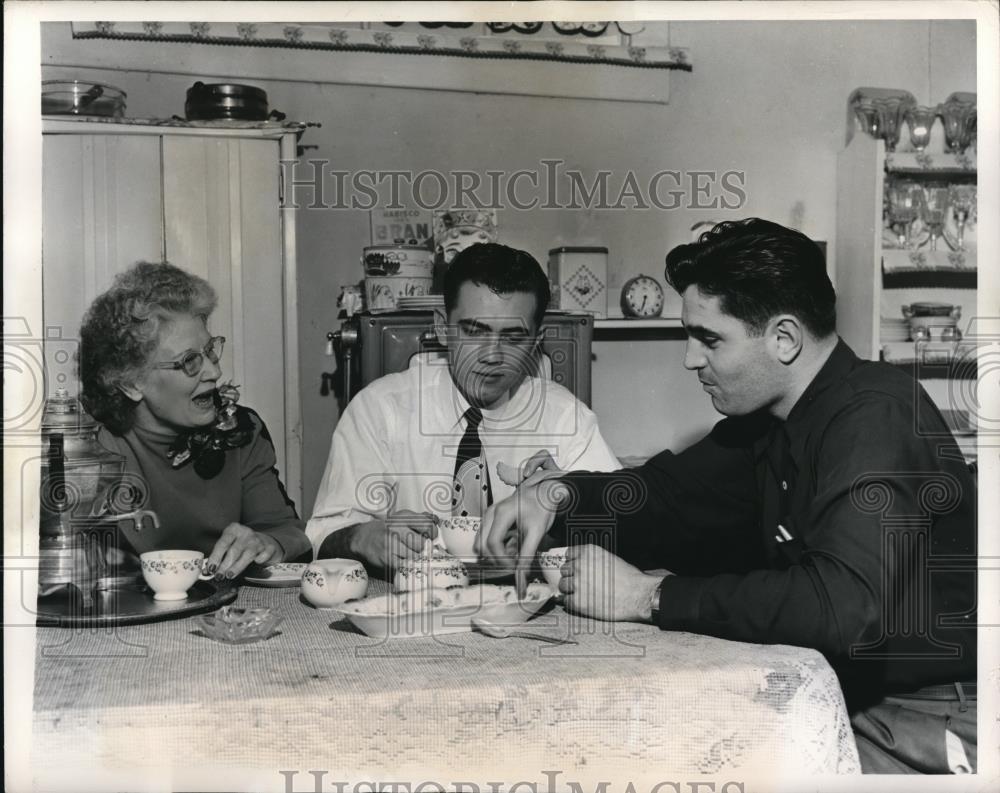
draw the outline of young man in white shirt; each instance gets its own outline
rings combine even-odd
[[[444,277],[445,321],[436,323],[437,338],[447,349],[447,357],[414,365],[404,372],[388,375],[370,384],[349,403],[334,432],[328,462],[307,531],[317,557],[354,557],[377,569],[387,570],[422,551],[427,540],[436,538],[436,519],[451,515],[479,515],[490,502],[510,496],[514,486],[497,476],[498,464],[516,470],[537,451],[546,450],[561,468],[608,471],[621,467],[599,432],[594,414],[562,386],[536,376],[541,325],[550,297],[548,281],[540,265],[529,253],[492,243],[474,245],[458,253]],[[469,464],[456,462],[468,449],[470,434],[474,447]]]

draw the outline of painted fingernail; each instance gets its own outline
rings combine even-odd
[[[216,573],[217,565],[213,563],[206,565],[206,574],[210,575]]]
[[[229,572],[228,570],[225,576],[227,579],[231,579],[235,578],[235,574],[236,575],[234,571],[230,570]]]
[[[221,581],[225,579],[225,575],[223,573],[219,572],[214,575],[214,579],[217,581]]]

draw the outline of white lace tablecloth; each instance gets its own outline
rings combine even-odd
[[[720,774],[731,779],[758,777],[787,780],[818,774],[859,772],[857,753],[836,675],[820,653],[795,647],[744,644],[641,625],[601,623],[568,615],[558,607],[538,618],[540,632],[577,638],[576,646],[463,634],[382,642],[364,636],[330,612],[317,611],[300,600],[298,589],[242,588],[236,606],[277,608],[285,617],[278,635],[257,644],[228,646],[199,634],[197,618],[112,629],[42,629],[38,630],[32,763],[40,787],[83,790],[79,780],[140,775],[174,789],[197,768],[215,768],[235,788],[253,778],[254,789],[338,790],[334,782],[431,779],[447,791],[463,781],[532,780],[543,791],[583,778],[680,780],[677,775]]]

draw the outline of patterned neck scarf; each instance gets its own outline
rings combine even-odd
[[[212,479],[224,469],[226,450],[246,446],[252,439],[254,429],[248,410],[238,411],[236,405],[240,396],[237,386],[228,383],[219,386],[213,394],[218,416],[216,422],[208,428],[200,428],[181,435],[173,442],[167,452],[167,457],[172,460],[172,468],[180,468],[189,462],[193,463],[194,470],[203,479]]]

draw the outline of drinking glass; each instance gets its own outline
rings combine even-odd
[[[903,248],[910,247],[910,232],[912,224],[916,219],[921,205],[920,187],[916,183],[908,181],[898,181],[888,186],[888,210],[890,225],[896,236],[899,247]]]
[[[964,232],[966,223],[974,211],[976,203],[976,185],[950,185],[949,190],[949,197],[952,210],[957,222],[957,239],[955,247],[959,250],[964,250]]]
[[[878,139],[880,135],[880,122],[878,109],[871,101],[858,103],[854,108],[854,112],[858,121],[867,134],[874,138]]]
[[[942,234],[950,206],[949,187],[923,187],[920,215],[929,232],[930,246],[931,251],[937,251],[937,240]]]
[[[923,151],[930,141],[932,128],[937,116],[937,108],[916,105],[906,109],[905,118],[910,130],[910,140],[916,151]]]
[[[949,150],[955,153],[960,153],[968,147],[974,127],[976,116],[976,105],[965,102],[950,99],[938,106],[937,111],[942,119],[946,144]]]
[[[897,97],[877,99],[872,101],[877,110],[879,121],[880,136],[885,141],[887,150],[893,152],[899,140],[903,116],[906,110],[912,105],[912,101]]]
[[[969,145],[975,142],[977,130],[977,108],[974,104],[967,112],[960,139],[960,147],[963,152]]]

